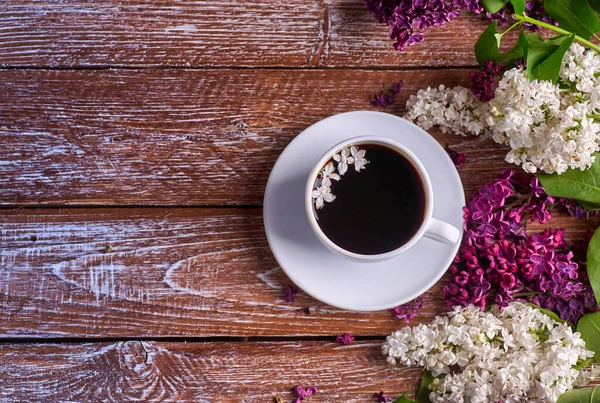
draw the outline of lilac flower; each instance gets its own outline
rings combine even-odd
[[[346,345],[350,343],[354,340],[354,337],[348,333],[344,333],[343,335],[339,336],[336,337],[336,340],[339,344]]]
[[[487,102],[494,98],[494,93],[497,82],[496,81],[496,76],[502,68],[491,61],[487,61],[481,71],[468,73],[471,80],[471,89],[474,95],[478,97],[483,102]]]
[[[524,59],[520,59],[522,60],[519,60],[514,63],[514,67],[522,69],[526,69],[527,65],[526,60]]]
[[[459,153],[450,148],[447,144],[445,148],[445,149],[447,153],[451,159],[457,169],[460,168],[461,165],[466,162],[466,155],[462,153]]]
[[[462,246],[449,270],[451,280],[442,290],[443,299],[449,308],[458,305],[474,304],[482,309],[493,302],[504,308],[512,300],[530,301],[544,308],[556,311],[562,319],[575,322],[585,313],[598,311],[599,307],[594,299],[585,268],[585,255],[591,234],[576,244],[573,250],[568,249],[565,240],[565,231],[561,229],[548,229],[536,234],[527,234],[523,218],[529,215],[532,220],[546,221],[551,218],[551,209],[557,205],[565,204],[564,200],[550,198],[537,180],[529,176],[516,175],[511,171],[505,171],[499,178],[482,186],[478,193],[470,197],[464,210],[465,230]]]
[[[578,265],[570,260],[564,261],[558,261],[556,264],[556,269],[565,277],[571,279],[577,279],[579,275],[578,272]]]
[[[301,402],[308,397],[318,392],[317,388],[312,386],[305,389],[300,385],[297,385],[292,388],[293,392],[297,398],[294,401],[294,403],[299,403]]]
[[[368,10],[375,14],[379,22],[386,23],[390,29],[389,33],[391,39],[395,40],[394,47],[398,50],[403,50],[412,44],[423,41],[423,35],[422,31],[430,27],[442,25],[457,17],[461,7],[469,8],[474,11],[482,9],[477,0],[470,0],[466,1],[462,0],[364,0]]]
[[[533,177],[530,183],[530,185],[531,191],[533,195],[534,196],[539,198],[540,197],[546,194],[545,190],[539,183],[539,181],[537,177]]]
[[[423,296],[421,296],[409,302],[394,308],[393,311],[397,319],[404,320],[407,324],[413,319],[423,306],[424,302]]]
[[[540,275],[545,273],[551,275],[554,271],[554,266],[552,262],[554,258],[554,252],[549,251],[542,255],[535,253],[531,255],[530,260],[534,264],[533,269],[535,275]]]
[[[443,25],[459,15],[460,11],[465,10],[480,15],[489,20],[497,20],[500,26],[507,26],[515,21],[513,17],[514,9],[509,2],[498,12],[494,14],[485,13],[479,0],[363,0],[368,10],[375,15],[378,21],[388,26],[390,38],[394,40],[394,47],[398,50],[403,50],[408,46],[423,41],[424,37],[423,32],[430,27]],[[542,0],[526,1],[526,14],[531,17],[552,24],[558,25],[545,11]],[[536,32],[540,27],[527,23],[522,24]]]
[[[373,399],[375,399],[377,403],[387,403],[392,401],[392,399],[385,396],[383,391],[378,392],[380,393],[375,393],[372,395]]]
[[[293,302],[295,301],[295,297],[299,290],[292,285],[287,285],[284,289],[283,294],[283,298],[288,302]]]
[[[598,214],[598,210],[589,211],[580,205],[577,201],[563,198],[559,198],[557,201],[559,205],[563,208],[565,212],[571,216],[575,216],[577,218],[587,218],[590,216],[594,216]]]
[[[401,80],[393,86],[389,88],[387,88],[384,86],[381,92],[377,94],[374,94],[373,98],[370,105],[377,107],[386,107],[394,103],[396,99],[396,96],[400,91],[403,85],[403,81]]]

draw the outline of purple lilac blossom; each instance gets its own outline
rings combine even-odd
[[[447,145],[446,144],[445,149],[445,150],[451,159],[457,169],[460,168],[461,165],[465,163],[467,159],[465,154],[464,153],[460,153],[454,150]]]
[[[424,37],[423,33],[427,28],[444,25],[452,19],[458,17],[460,11],[465,10],[480,15],[489,20],[497,20],[500,26],[506,26],[515,21],[512,16],[515,11],[509,2],[497,13],[493,14],[485,13],[479,0],[363,0],[368,10],[375,15],[378,21],[388,26],[390,38],[395,41],[394,46],[397,50],[403,50],[412,44],[423,41]],[[557,24],[548,15],[544,9],[542,0],[526,1],[526,15],[551,24]],[[539,27],[529,24],[522,24],[537,32]]]
[[[374,393],[372,396],[374,400],[378,403],[387,403],[392,401],[392,399],[385,396],[383,391],[378,392],[380,393]]]
[[[397,319],[403,320],[407,323],[411,323],[410,322],[422,308],[424,304],[424,300],[423,296],[420,296],[415,299],[409,302],[402,305],[398,306],[393,309],[394,314]]]
[[[482,309],[495,302],[503,308],[512,300],[530,301],[544,308],[555,311],[564,320],[575,322],[587,312],[594,312],[599,310],[585,271],[585,250],[589,241],[589,236],[574,248],[578,255],[569,250],[564,239],[566,233],[560,229],[547,229],[540,233],[528,235],[525,230],[523,216],[527,212],[531,221],[545,222],[551,218],[551,208],[557,205],[564,205],[565,200],[557,200],[547,195],[537,179],[529,177],[529,183],[524,181],[524,176],[514,175],[512,171],[505,171],[499,178],[484,185],[479,192],[469,199],[464,210],[465,219],[463,244],[450,269],[450,283],[443,288],[443,297],[447,306],[474,304]]]
[[[317,393],[318,391],[316,387],[312,387],[312,386],[305,389],[300,385],[297,385],[292,388],[292,390],[296,398],[293,403],[300,403],[305,399],[310,396]]]
[[[557,199],[557,200],[563,208],[566,213],[571,216],[575,216],[577,218],[587,218],[591,216],[596,216],[600,210],[592,210],[588,211],[577,202],[578,201],[562,198]]]
[[[292,285],[288,285],[284,288],[283,293],[283,298],[288,302],[293,302],[295,301],[295,297],[299,290]]]
[[[387,88],[384,86],[381,92],[377,94],[374,94],[373,98],[370,105],[377,107],[386,107],[394,103],[396,99],[396,96],[400,91],[403,86],[403,81],[401,80],[394,85],[393,87]]]
[[[351,334],[347,333],[342,334],[344,335],[338,336],[336,337],[336,341],[340,344],[345,345],[350,344],[354,339],[354,338]]]
[[[476,72],[470,72],[469,76],[471,80],[471,89],[474,95],[478,97],[483,102],[487,102],[494,98],[494,93],[496,86],[496,75],[500,72],[501,68],[500,66],[495,64],[491,61],[487,61],[482,69]]]
[[[546,11],[543,5],[543,0],[536,0],[532,1],[527,1],[525,7],[525,14],[530,17],[552,25],[558,25],[558,23],[551,18]],[[492,21],[498,21],[498,25],[501,27],[506,27],[515,22],[516,20],[512,17],[514,13],[514,9],[511,3],[509,1],[501,10],[493,14],[485,13],[485,18]],[[523,23],[522,25],[535,33],[541,29],[539,26],[530,23]]]

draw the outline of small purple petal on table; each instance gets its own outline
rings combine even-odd
[[[301,402],[308,397],[318,392],[317,388],[312,386],[305,389],[300,385],[296,385],[292,388],[293,394],[297,397],[293,403],[297,403]]]
[[[291,285],[287,285],[284,290],[283,293],[283,297],[286,301],[290,302],[294,302],[295,301],[295,297],[298,292],[298,289]]]
[[[423,296],[421,296],[409,302],[399,306],[395,307],[393,310],[395,317],[408,323],[413,319],[423,306],[424,302]]]
[[[457,169],[461,167],[460,166],[466,162],[466,155],[462,153],[459,153],[454,150],[447,145],[446,145],[445,149],[447,153],[451,159]]]
[[[393,86],[389,88],[383,87],[382,91],[373,95],[373,99],[371,101],[371,105],[377,107],[386,107],[392,104],[396,101],[396,96],[400,91],[403,85],[403,81],[401,80]]]
[[[383,391],[378,392],[380,393],[375,393],[372,395],[373,399],[375,399],[377,403],[387,403],[392,401],[392,399],[385,396]]]
[[[344,333],[342,336],[338,336],[337,335],[336,340],[339,344],[346,345],[350,343],[354,340],[354,337],[348,333]]]

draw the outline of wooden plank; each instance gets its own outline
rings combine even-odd
[[[340,401],[351,403],[363,403],[371,400],[372,394],[383,390],[391,396],[417,389],[419,369],[389,367],[381,353],[380,342],[359,342],[346,346],[340,346],[332,342],[178,343],[128,341],[111,344],[46,344],[4,345],[0,347],[0,401],[87,402],[174,401],[227,403],[231,402],[264,403],[273,401],[274,396],[280,396],[285,403],[294,400],[290,389],[296,384],[317,386],[319,392],[309,400],[314,403]]]
[[[449,85],[468,84],[467,70],[422,71],[310,70],[179,70],[25,71],[0,71],[0,181],[0,205],[42,204],[47,205],[260,205],[269,173],[278,155],[292,138],[309,125],[327,116],[345,111],[371,108],[368,101],[381,85],[403,79],[405,85],[397,104],[384,111],[401,115],[407,97],[421,88],[445,83]],[[453,144],[469,158],[461,176],[468,194],[508,165],[503,162],[506,149],[489,141],[432,132],[440,142]]]
[[[260,209],[148,208],[122,209],[53,209],[0,211],[0,337],[112,337],[207,336],[329,336],[349,332],[356,335],[386,335],[403,324],[387,311],[368,313],[348,312],[329,307],[300,292],[294,304],[282,300],[282,289],[290,282],[272,257],[263,230]],[[566,228],[570,239],[580,239],[587,229],[597,227],[599,219],[583,220],[557,217],[549,225]],[[427,321],[445,310],[440,296],[441,282],[426,294],[425,308],[414,322]],[[309,317],[302,312],[303,307],[311,308]]]
[[[293,304],[284,302],[281,291],[290,282],[272,257],[264,233],[260,209],[137,209],[58,209],[3,211],[0,217],[0,320],[3,324],[0,337],[37,336],[115,337],[132,336],[262,336],[334,335],[346,332],[365,335],[382,335],[391,332],[397,325],[389,311],[372,314],[346,312],[326,306],[301,293]],[[427,300],[431,303],[422,316],[430,318],[440,305],[434,293]],[[310,307],[310,317],[301,311],[302,307]]]
[[[455,20],[445,26],[428,30],[426,41],[401,53],[394,50],[385,25],[378,23],[360,0],[307,0],[300,2],[277,0],[225,1],[217,3],[204,0],[180,2],[170,1],[133,1],[101,0],[92,2],[77,0],[5,0],[0,7],[0,66],[72,67],[91,66],[293,66],[297,67],[336,66],[460,66],[476,64],[472,47],[486,23],[474,15]]]

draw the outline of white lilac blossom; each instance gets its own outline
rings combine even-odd
[[[450,89],[441,84],[438,88],[428,88],[420,91],[415,95],[411,95],[407,103],[407,112],[404,118],[413,121],[426,130],[438,125],[443,133],[451,132],[464,135],[468,133],[478,135],[483,132],[484,126],[483,114],[487,111],[484,106],[469,89],[460,86]]]
[[[358,172],[363,169],[365,168],[365,166],[368,162],[366,158],[365,159],[366,151],[364,150],[359,150],[356,146],[352,146],[350,150],[351,150],[351,153],[354,160],[354,166],[356,171]]]
[[[369,161],[365,158],[366,154],[366,150],[361,150],[355,146],[351,146],[350,149],[344,148],[338,153],[334,154],[331,161],[326,164],[321,171],[316,181],[311,195],[315,202],[315,207],[318,209],[324,208],[325,202],[333,202],[336,197],[331,192],[332,180],[339,181],[342,175],[347,172],[348,166],[353,164],[357,172],[365,168]],[[337,172],[335,166],[333,161],[337,162]]]
[[[330,162],[325,166],[321,172],[321,184],[327,187],[331,187],[331,180],[334,180],[339,181],[341,178],[336,172],[334,165]]]
[[[486,313],[471,305],[465,308],[457,307],[446,315],[437,317],[428,325],[420,324],[412,328],[406,327],[391,334],[382,349],[389,363],[410,366],[422,366],[436,377],[430,386],[430,400],[435,403],[478,403],[502,401],[506,403],[528,402],[535,403],[555,402],[559,396],[576,386],[582,386],[589,380],[575,367],[593,356],[593,352],[587,350],[578,332],[574,332],[568,324],[557,322],[537,309],[527,304],[512,302],[500,313],[496,306]]]
[[[348,148],[343,148],[340,152],[333,155],[333,159],[338,163],[337,168],[340,175],[343,175],[347,172],[348,166],[354,163],[354,157],[350,156],[351,152]]]
[[[426,130],[437,125],[444,132],[453,132],[457,134],[490,135],[495,141],[511,148],[506,157],[506,161],[520,165],[525,171],[534,173],[539,170],[549,173],[561,173],[570,168],[583,170],[589,168],[594,161],[593,153],[599,151],[600,130],[600,57],[594,50],[586,50],[575,42],[566,53],[562,63],[559,81],[555,84],[549,81],[529,80],[521,67],[507,70],[498,84],[491,101],[482,103],[468,90],[462,87],[421,90],[408,101],[406,118],[415,122]]]
[[[323,207],[325,202],[332,202],[335,200],[335,196],[331,193],[331,189],[326,186],[322,185],[312,190],[312,196],[315,201],[315,206],[318,210]]]

